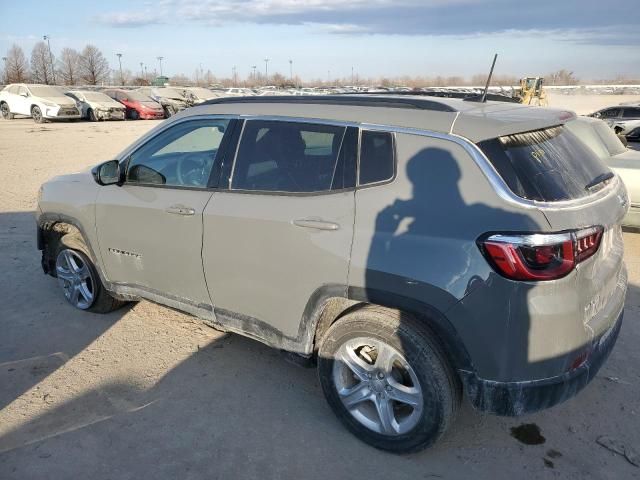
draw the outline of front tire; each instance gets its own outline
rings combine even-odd
[[[176,113],[174,108],[171,106],[164,106],[163,109],[165,118],[168,118],[172,116]]]
[[[34,122],[39,124],[44,123],[45,120],[42,114],[41,110],[38,106],[34,105],[31,110],[31,115],[34,121]]]
[[[366,307],[347,315],[332,325],[322,339],[318,359],[318,371],[324,394],[333,411],[346,427],[361,440],[377,448],[398,453],[415,452],[431,446],[444,434],[455,418],[460,403],[461,389],[459,381],[432,333],[413,317],[403,313],[376,307]]]
[[[130,119],[133,120],[138,120],[140,117],[138,111],[132,109],[130,112]]]
[[[88,119],[92,122],[97,122],[98,120],[98,119],[93,109],[89,109],[87,113],[88,115]]]
[[[94,264],[87,253],[83,241],[76,236],[72,235],[65,235],[59,242],[55,253],[56,263],[55,267],[56,277],[66,299],[71,305],[79,309],[97,313],[107,313],[117,309],[126,303],[112,297],[104,287]]]

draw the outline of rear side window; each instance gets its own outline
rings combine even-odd
[[[390,132],[368,131],[362,131],[361,139],[360,156],[359,185],[376,183],[388,180],[392,178],[394,174],[394,147],[393,136]]]
[[[640,118],[640,109],[636,108],[625,108],[622,117],[625,118]]]
[[[242,135],[234,168],[231,189],[299,193],[330,191],[344,187],[337,185],[336,171],[339,170],[340,182],[344,177],[344,171],[338,168],[338,161],[346,128],[338,126],[291,122],[250,120],[246,122]]]
[[[611,172],[597,155],[573,134],[563,127],[554,128],[506,136],[482,142],[479,145],[482,150],[512,191],[517,195],[523,198],[540,201],[560,201],[574,199],[586,196],[592,191],[586,186]]]

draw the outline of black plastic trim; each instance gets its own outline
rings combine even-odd
[[[622,323],[624,312],[621,312],[612,328],[592,342],[591,353],[588,359],[579,367],[563,375],[541,380],[514,382],[497,382],[480,378],[473,372],[460,372],[467,393],[474,407],[481,411],[503,416],[517,416],[546,409],[570,399],[586,386],[596,375],[610,354],[616,342]]]

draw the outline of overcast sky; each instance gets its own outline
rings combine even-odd
[[[64,47],[82,48],[87,42],[98,46],[115,69],[118,52],[122,53],[123,67],[138,72],[142,61],[152,70],[158,67],[157,56],[163,56],[164,73],[193,75],[196,68],[211,69],[216,76],[230,76],[234,64],[241,76],[248,75],[253,64],[264,72],[264,57],[270,58],[269,72],[289,73],[289,59],[293,60],[294,73],[306,79],[350,77],[352,67],[362,77],[417,75],[469,76],[487,71],[494,52],[500,54],[495,74],[538,75],[562,68],[573,70],[581,79],[612,78],[619,74],[640,76],[640,15],[637,2],[629,1],[614,4],[607,0],[540,0],[529,2],[506,0],[205,0],[114,1],[92,2],[84,0],[37,1],[27,0],[9,2],[1,1],[0,51],[4,53],[14,42],[22,46],[28,57],[34,44],[45,34],[51,35],[51,47],[55,55]]]

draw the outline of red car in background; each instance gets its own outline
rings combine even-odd
[[[115,89],[109,89],[102,92],[122,104],[126,107],[126,117],[133,120],[142,119],[163,119],[165,115],[162,106],[158,102],[139,92],[131,90]]]

